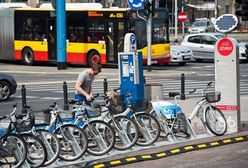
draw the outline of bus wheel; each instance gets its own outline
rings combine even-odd
[[[88,55],[87,63],[90,68],[92,66],[90,65],[96,64],[100,64],[101,63],[100,58],[100,57],[99,53],[98,53],[94,51],[92,53],[91,51]]]
[[[33,65],[34,63],[34,54],[32,50],[33,49],[27,48],[25,48],[22,53],[22,59],[24,63],[24,64],[29,65]]]

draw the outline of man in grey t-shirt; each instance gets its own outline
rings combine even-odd
[[[92,91],[92,83],[94,80],[96,75],[100,73],[101,71],[101,65],[97,64],[93,64],[91,68],[80,73],[77,80],[75,87],[75,89],[76,89],[74,98],[79,101],[85,101],[86,104],[90,105],[90,100],[91,102],[93,98]]]

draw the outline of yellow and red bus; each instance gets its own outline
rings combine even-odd
[[[118,60],[118,52],[122,52],[124,47],[124,37],[126,33],[131,31],[131,27],[135,27],[135,31],[137,35],[138,48],[143,52],[144,60],[146,60],[147,47],[144,45],[139,45],[144,41],[140,38],[147,35],[139,36],[138,33],[140,32],[139,27],[143,25],[145,22],[138,19],[133,15],[129,8],[108,8],[96,7],[92,8],[80,6],[77,4],[66,5],[66,56],[67,63],[85,64],[90,66],[91,64],[100,63],[103,65],[117,64]],[[0,8],[0,60],[13,60],[20,61],[28,65],[32,65],[36,62],[56,62],[57,58],[56,51],[56,15],[54,10],[50,7],[37,8],[25,7],[20,8]],[[169,63],[169,52],[168,36],[164,36],[158,41],[154,36],[153,41],[157,43],[152,46],[152,60],[158,63]],[[165,31],[166,24],[164,19],[154,17],[153,23],[155,23],[154,32],[159,31]],[[156,20],[158,20],[161,30],[156,27]]]

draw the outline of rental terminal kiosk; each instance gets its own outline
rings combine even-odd
[[[132,33],[128,33],[125,35],[124,42],[124,52],[119,52],[118,55],[119,80],[120,88],[120,93],[123,97],[127,95],[127,93],[130,93],[130,99],[129,99],[131,104],[136,106],[138,110],[143,107],[144,93],[144,80],[143,71],[142,54],[141,52],[137,52],[136,40],[136,36]]]

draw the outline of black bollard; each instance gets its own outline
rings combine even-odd
[[[25,85],[22,85],[21,91],[22,99],[22,113],[27,113],[26,102],[26,90]]]
[[[104,78],[103,86],[104,88],[104,95],[107,93],[108,89],[108,83],[106,78]]]
[[[68,100],[68,96],[67,85],[65,81],[63,83],[63,88],[64,102],[64,110],[69,110]]]
[[[181,100],[185,100],[185,78],[184,74],[181,74]]]

